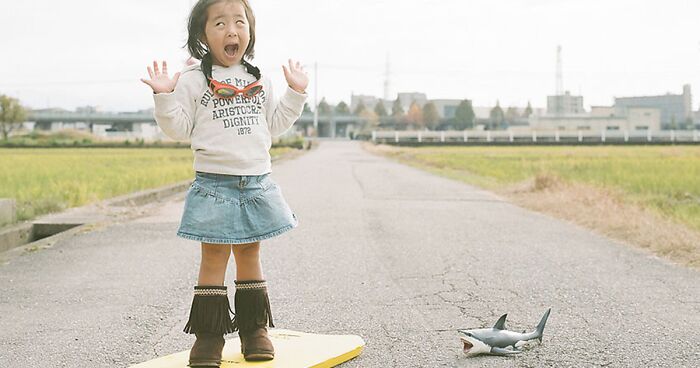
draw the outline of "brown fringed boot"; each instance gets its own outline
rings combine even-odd
[[[188,321],[185,327],[184,332],[196,335],[196,340],[190,352],[188,367],[220,367],[223,347],[225,343],[223,334],[235,332],[235,328],[229,314],[231,310],[226,286],[195,286],[193,300]]]
[[[268,336],[266,326],[269,321],[269,327],[274,327],[265,280],[247,280],[245,281],[235,281],[236,289],[234,300],[235,306],[235,313],[234,326],[238,329],[241,342],[241,351],[246,361],[262,361],[274,359],[274,348]]]

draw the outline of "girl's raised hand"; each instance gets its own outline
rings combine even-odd
[[[156,61],[154,61],[152,69],[149,65],[147,68],[150,79],[145,79],[141,78],[142,82],[150,86],[155,93],[168,93],[173,92],[180,75],[180,72],[174,74],[172,80],[168,75],[167,64],[164,60],[162,63],[162,71],[160,70]]]
[[[283,64],[283,70],[284,74],[289,86],[297,92],[301,93],[305,93],[305,90],[308,85],[309,81],[307,76],[299,62],[293,63],[291,59],[289,59],[289,66],[288,70]]]

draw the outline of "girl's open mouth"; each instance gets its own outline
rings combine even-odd
[[[224,49],[226,56],[233,58],[235,57],[238,51],[239,46],[236,44],[229,44],[231,45],[226,45]]]

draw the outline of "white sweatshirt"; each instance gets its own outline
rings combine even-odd
[[[194,166],[195,171],[233,175],[261,175],[271,171],[271,160],[269,152],[272,136],[279,136],[289,129],[301,115],[307,95],[298,93],[289,87],[278,103],[273,98],[272,84],[268,78],[262,77],[263,90],[250,100],[239,95],[230,99],[216,97],[208,87],[199,65],[193,65],[184,69],[173,92],[154,94],[155,107],[154,116],[157,123],[166,135],[175,140],[190,140],[194,156]],[[241,88],[255,81],[255,77],[247,72],[241,64],[229,67],[213,66],[212,74],[214,79]]]

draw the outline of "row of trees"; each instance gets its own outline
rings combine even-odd
[[[456,129],[468,129],[474,127],[476,117],[470,100],[462,100],[456,109],[454,117],[442,120],[435,104],[429,101],[422,107],[414,101],[406,112],[398,98],[393,102],[391,113],[387,111],[384,103],[380,101],[371,109],[367,107],[361,102],[355,107],[354,111],[350,111],[350,107],[342,101],[332,108],[323,97],[318,107],[319,115],[328,115],[332,113],[343,115],[353,115],[362,117],[368,120],[371,124],[376,125],[384,121],[392,123],[399,129],[420,129],[425,128],[434,129],[441,124],[447,124]],[[487,128],[496,129],[521,118],[527,118],[532,114],[533,110],[530,103],[521,115],[516,107],[510,107],[504,112],[497,101],[496,106],[490,110],[490,117]],[[305,105],[305,111],[311,112],[309,107]]]
[[[673,115],[670,123],[666,124],[665,123],[664,129],[677,130],[679,129],[684,130],[691,130],[695,128],[695,126],[694,122],[692,118],[687,118],[683,121],[679,123],[676,120],[676,119],[675,115]]]

